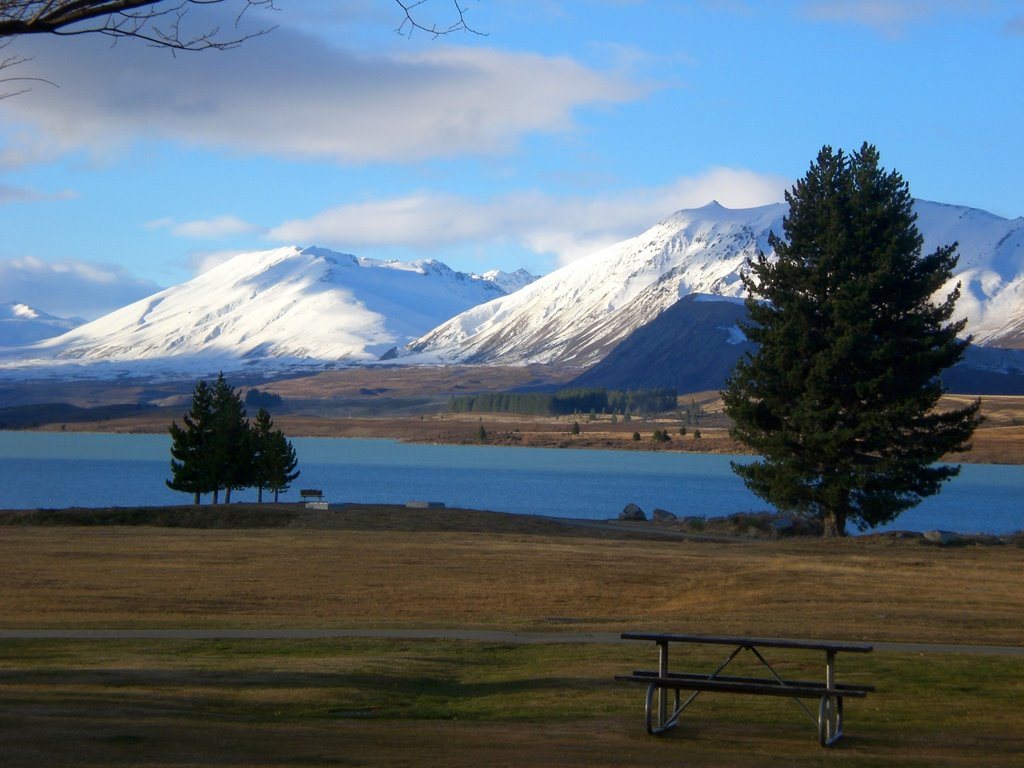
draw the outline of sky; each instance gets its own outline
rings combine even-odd
[[[436,259],[465,272],[526,269],[537,276],[649,228],[675,211],[716,201],[734,209],[780,202],[825,144],[852,152],[866,141],[878,146],[884,167],[900,171],[915,197],[978,208],[1010,219],[1024,215],[1024,0],[461,0],[469,30],[437,36],[400,26],[405,15],[395,0],[274,0],[275,9],[250,9],[239,19],[239,0],[194,8],[184,20],[192,32],[219,27],[222,38],[266,31],[232,50],[174,54],[134,41],[85,35],[22,37],[9,42],[0,57],[21,60],[0,72],[0,239],[0,303],[22,302],[53,315],[90,319],[192,277],[238,254],[285,246],[316,245],[375,259]],[[426,0],[414,9],[419,22],[444,28],[456,21],[454,0]]]

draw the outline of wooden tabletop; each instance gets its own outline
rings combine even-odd
[[[873,651],[873,646],[868,644],[824,641],[820,640],[805,640],[719,635],[703,635],[637,632],[623,632],[621,638],[627,640],[643,640],[661,643],[682,643],[732,645],[748,648],[753,647],[768,647],[839,652],[849,652],[864,653]]]

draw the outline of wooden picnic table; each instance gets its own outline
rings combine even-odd
[[[872,646],[864,644],[733,636],[624,632],[621,639],[654,642],[659,648],[658,670],[636,670],[632,674],[616,676],[616,680],[646,684],[645,722],[648,734],[658,735],[675,727],[682,712],[703,692],[733,693],[792,697],[817,726],[820,744],[825,748],[834,745],[843,735],[843,699],[847,697],[862,698],[876,689],[870,685],[837,683],[835,675],[836,655],[841,652],[864,653],[873,651]],[[825,677],[819,681],[783,679],[762,654],[765,649],[785,649],[823,652],[825,656]],[[674,644],[679,646],[694,645],[730,645],[733,649],[715,670],[709,673],[671,671],[669,665],[669,647]],[[749,651],[770,674],[762,677],[727,675],[722,672],[743,651]],[[812,713],[803,702],[802,698],[817,698],[819,702],[817,714]],[[681,700],[680,690],[693,691],[685,700]],[[670,695],[675,697],[670,708]]]

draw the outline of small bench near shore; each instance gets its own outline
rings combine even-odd
[[[308,488],[299,490],[300,499],[304,502],[307,509],[328,510],[328,504],[324,499],[324,492],[320,489],[316,489]]]

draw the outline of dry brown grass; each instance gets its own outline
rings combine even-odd
[[[0,561],[14,565],[0,582],[0,626],[13,628],[108,627],[468,627],[507,629],[553,629],[570,622],[574,628],[615,631],[630,628],[850,639],[1015,644],[1024,636],[1024,549],[1011,545],[941,548],[891,539],[733,543],[608,538],[613,532],[505,532],[421,530],[366,530],[363,522],[345,531],[342,511],[334,527],[263,530],[205,530],[141,527],[5,527],[0,542]],[[421,512],[425,520],[447,512]]]
[[[520,646],[442,641],[7,641],[0,641],[0,737],[3,766],[312,766],[328,764],[398,766],[636,766],[679,762],[699,766],[933,766],[1015,766],[1024,743],[1020,659],[880,653],[840,661],[843,675],[878,685],[878,693],[847,707],[847,737],[835,752],[818,748],[812,727],[790,703],[734,696],[703,700],[670,737],[655,740],[642,733],[640,689],[612,682],[612,675],[654,662],[653,648],[642,646]],[[572,630],[649,629],[849,639],[1015,644],[1024,636],[1024,549],[1011,545],[941,548],[895,539],[728,543],[637,537],[610,526],[582,527],[529,518],[444,511],[390,513],[366,509],[290,520],[288,528],[227,530],[150,527],[0,526],[0,626],[10,628],[237,628],[428,627]]]

